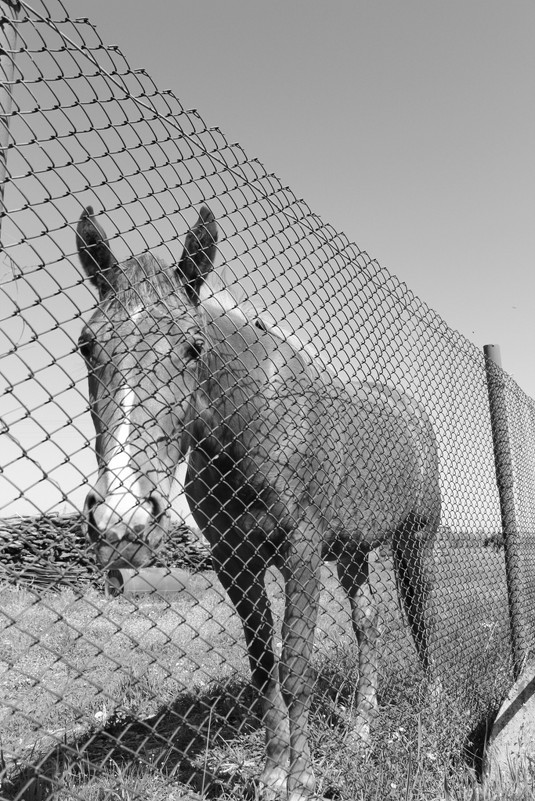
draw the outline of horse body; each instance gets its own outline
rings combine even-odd
[[[295,349],[253,321],[245,325],[230,312],[207,323],[209,350],[199,369],[199,387],[192,405],[192,420],[187,431],[187,446],[191,451],[187,488],[199,527],[204,530],[221,506],[232,510],[227,528],[242,527],[245,535],[252,526],[270,534],[278,547],[278,538],[290,536],[305,508],[315,510],[317,540],[323,547],[323,554],[376,547],[412,513],[430,516],[436,497],[424,497],[431,478],[436,476],[436,455],[432,430],[424,411],[409,397],[375,383],[345,384],[309,365]],[[253,523],[256,516],[263,521],[259,526]]]
[[[87,499],[88,530],[102,564],[142,565],[158,542],[174,466],[189,453],[185,490],[196,521],[210,543],[217,573],[242,619],[253,678],[263,698],[267,760],[260,780],[265,799],[283,792],[293,801],[311,798],[315,787],[307,736],[308,701],[311,688],[309,670],[320,591],[321,559],[336,558],[340,580],[348,595],[359,652],[358,718],[354,722],[356,733],[366,739],[376,703],[376,614],[368,577],[368,551],[391,537],[398,581],[417,649],[426,668],[430,663],[425,611],[430,586],[423,558],[439,523],[440,499],[435,438],[424,410],[409,396],[381,384],[361,383],[343,384],[278,329],[210,299],[201,300],[204,283],[214,257],[217,232],[211,213],[206,208],[188,236],[176,273],[164,272],[172,292],[143,288],[158,272],[158,264],[143,263],[145,277],[134,294],[124,284],[132,269],[116,265],[102,231],[85,211],[78,228],[78,242],[82,264],[100,293],[101,304],[81,339],[93,343],[90,389],[100,467],[99,482]],[[279,568],[285,578],[286,598],[280,666],[274,656],[272,617],[263,579],[270,564]]]

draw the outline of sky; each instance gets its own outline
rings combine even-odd
[[[535,6],[530,2],[390,0],[375,3],[358,0],[237,0],[153,1],[149,8],[139,1],[68,0],[70,17],[90,17],[105,45],[117,44],[131,68],[144,68],[160,90],[171,89],[186,109],[197,108],[207,125],[220,128],[229,142],[239,142],[250,159],[256,157],[318,215],[406,284],[410,290],[480,348],[487,342],[500,345],[503,366],[529,395],[535,397],[531,352],[535,338],[534,293],[535,131]],[[80,168],[57,169],[47,175],[56,199],[47,204],[46,192],[32,174],[19,183],[38,212],[32,223],[50,230],[38,253],[48,269],[31,273],[7,303],[30,309],[38,340],[18,349],[15,360],[3,360],[0,376],[17,389],[0,400],[15,439],[1,445],[5,470],[0,514],[33,513],[36,509],[63,508],[65,496],[79,509],[94,467],[91,424],[87,413],[83,363],[72,351],[81,324],[79,310],[87,314],[95,300],[87,286],[79,285],[75,266],[66,271],[61,261],[75,263],[73,231],[60,220],[74,220],[79,210],[64,187],[75,193],[97,166],[85,166],[85,152],[75,156]],[[132,218],[115,209],[112,223],[125,226],[132,252],[141,252],[145,234],[130,229]],[[43,129],[39,133],[49,138],[37,168],[46,168],[45,149],[61,164],[60,144]],[[26,265],[34,259],[31,236],[15,250]],[[4,330],[17,342],[20,322],[7,311]],[[18,152],[10,154],[14,171],[25,172]],[[91,79],[87,88],[86,104],[99,81]],[[57,284],[68,286],[68,295],[57,294]],[[100,107],[89,104],[95,124]],[[24,198],[14,197],[13,209],[24,205]],[[87,119],[79,118],[80,131],[87,129]],[[34,304],[39,294],[47,303]]]
[[[528,0],[415,0],[370,2],[361,0],[201,0],[152,0],[148,16],[146,2],[128,0],[128,15],[122,2],[69,0],[71,16],[90,16],[106,43],[117,43],[132,67],[144,67],[161,89],[171,88],[186,108],[197,108],[208,125],[218,126],[231,142],[239,141],[249,156],[257,157],[315,211],[404,282],[451,326],[479,345],[499,344],[504,368],[531,397],[535,397],[535,372],[533,368],[535,273],[535,5]]]

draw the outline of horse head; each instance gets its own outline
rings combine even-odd
[[[199,303],[200,288],[212,267],[216,253],[217,227],[211,211],[203,206],[197,223],[187,235],[182,256],[177,264],[169,268],[149,253],[120,263],[114,257],[103,229],[93,218],[93,209],[89,207],[82,213],[77,229],[77,245],[82,267],[98,292],[99,302],[91,318],[84,327],[79,340],[79,348],[87,366],[90,408],[96,432],[96,453],[98,464],[98,480],[86,497],[85,510],[89,538],[102,567],[140,567],[151,562],[165,532],[169,492],[178,463],[185,458],[184,432],[196,384],[197,364],[205,344],[203,318]]]

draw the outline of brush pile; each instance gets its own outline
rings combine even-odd
[[[83,515],[79,514],[61,515],[50,515],[4,518],[0,520],[0,579],[12,583],[30,583],[41,587],[68,586],[79,587],[81,583],[87,582],[99,586],[103,585],[103,576],[95,562],[93,554],[85,539]],[[183,525],[172,525],[164,547],[159,553],[155,564],[171,567],[183,567],[194,570],[210,569],[211,563],[209,549],[198,533]]]

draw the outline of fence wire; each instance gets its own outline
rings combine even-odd
[[[91,206],[119,263],[132,258],[137,281],[147,253],[170,265],[179,265],[184,243],[204,203],[217,221],[219,253],[210,283],[212,302],[220,305],[221,320],[242,314],[244,342],[252,320],[262,320],[259,337],[271,336],[310,371],[326,375],[315,387],[316,448],[324,454],[323,483],[331,482],[332,454],[355,421],[336,427],[353,409],[347,385],[392,387],[396,398],[410,396],[428,415],[437,441],[442,512],[438,532],[422,557],[432,575],[429,665],[421,667],[397,593],[394,555],[385,540],[370,555],[370,582],[379,611],[377,708],[367,745],[351,736],[356,721],[355,689],[362,680],[349,605],[330,562],[321,568],[321,600],[312,660],[309,736],[318,789],[326,798],[397,797],[395,787],[405,788],[413,757],[426,764],[421,797],[441,784],[447,760],[471,746],[512,683],[511,641],[500,513],[483,355],[391,274],[315,214],[271,173],[169,92],[159,91],[144,70],[131,69],[118,48],[106,46],[89,20],[72,20],[59,0],[0,5],[3,15],[3,201],[0,289],[1,343],[0,595],[1,799],[243,797],[264,764],[263,727],[239,618],[216,577],[213,558],[182,491],[185,465],[179,467],[163,516],[171,522],[164,543],[146,570],[100,569],[86,539],[81,511],[98,474],[87,388],[87,370],[76,343],[97,305],[94,288],[80,265],[74,232],[83,210]],[[535,404],[504,374],[521,570],[519,599],[525,642],[533,647],[535,522],[534,475]],[[266,582],[275,620],[274,650],[281,652],[284,587],[279,572],[269,568]],[[399,401],[391,416],[372,409],[372,439],[399,430]],[[115,444],[115,500],[126,477],[120,439]],[[132,333],[127,329],[121,359],[131,358]],[[403,446],[391,440],[392,473]],[[117,315],[109,312],[105,327],[109,340]],[[114,401],[110,384],[104,394],[125,411],[127,400]],[[158,391],[155,366],[146,379]],[[108,358],[117,366],[117,351],[109,344]],[[289,426],[282,444],[295,435]]]

